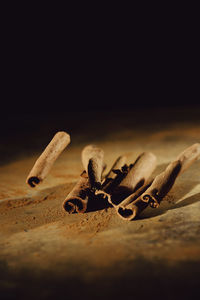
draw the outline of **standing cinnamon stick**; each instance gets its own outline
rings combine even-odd
[[[178,155],[177,159],[169,164],[164,172],[156,176],[151,185],[147,187],[143,194],[137,198],[132,194],[129,199],[126,199],[126,203],[129,203],[129,204],[118,207],[118,214],[123,218],[127,220],[131,220],[135,218],[136,215],[138,215],[150,204],[151,207],[158,207],[160,203],[167,194],[171,189],[175,182],[176,178],[190,167],[193,162],[200,158],[200,144],[197,143],[193,145],[185,150],[179,155]],[[133,202],[131,203],[131,199]]]
[[[43,181],[49,172],[55,161],[61,153],[70,142],[70,135],[63,131],[61,132],[57,132],[51,141],[37,160],[34,165],[27,178],[26,183],[30,185],[32,187],[34,187],[42,181]]]
[[[85,147],[82,152],[82,161],[84,168],[86,171],[88,175],[91,188],[92,189],[100,189],[101,187],[101,179],[104,166],[103,160],[104,156],[104,151],[100,148],[94,145],[89,145]]]
[[[88,198],[88,193],[90,186],[89,180],[86,171],[84,171],[80,176],[80,178],[72,190],[68,195],[66,199],[64,200],[63,205],[64,210],[68,212],[69,213],[74,213],[75,211],[80,213],[84,213],[85,212],[87,208]]]

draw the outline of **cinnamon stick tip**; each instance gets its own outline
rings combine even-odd
[[[127,208],[129,207],[123,207],[119,206],[117,209],[117,214],[124,220],[130,221],[134,219],[137,215],[138,209],[137,207]]]
[[[84,213],[85,212],[87,208],[87,204],[86,203],[82,198],[78,197],[74,197],[72,198],[66,199],[63,203],[63,209],[70,214],[75,212],[76,211],[80,213]]]
[[[56,136],[60,136],[61,137],[66,136],[68,139],[70,143],[71,138],[70,135],[71,134],[66,133],[68,132],[63,131],[59,131],[54,135]]]
[[[33,176],[32,177],[28,177],[26,181],[26,182],[29,186],[33,188],[42,181],[40,180],[42,179],[37,178],[39,177]]]

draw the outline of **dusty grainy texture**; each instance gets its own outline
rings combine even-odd
[[[0,222],[1,226],[0,239],[0,289],[2,299],[61,299],[63,295],[71,299],[116,299],[120,296],[127,299],[152,299],[186,299],[193,298],[200,284],[200,161],[195,163],[177,179],[176,184],[162,202],[158,209],[147,208],[136,221],[126,222],[119,218],[113,208],[96,208],[84,214],[66,214],[61,207],[67,194],[72,190],[82,170],[81,159],[81,149],[89,143],[94,143],[105,150],[105,160],[108,170],[119,155],[126,154],[128,163],[135,160],[142,151],[151,151],[158,157],[158,166],[153,175],[157,175],[164,170],[169,162],[174,160],[181,151],[200,140],[200,123],[198,110],[184,112],[179,111],[172,113],[148,112],[146,116],[143,112],[118,113],[111,118],[105,115],[102,129],[102,115],[82,126],[81,130],[69,122],[69,116],[54,118],[55,124],[67,131],[72,127],[73,142],[68,151],[59,157],[45,181],[33,190],[25,184],[26,175],[46,142],[46,130],[51,137],[52,122],[47,123],[50,127],[41,126],[40,136],[35,135],[34,130],[31,139],[25,133],[17,138],[22,140],[27,137],[32,148],[27,149],[26,144],[14,144],[15,137],[6,142],[0,149],[10,149],[9,143],[13,143],[13,148],[18,155],[11,159],[6,155],[0,167]],[[149,114],[152,119],[151,123],[143,120],[149,120]]]

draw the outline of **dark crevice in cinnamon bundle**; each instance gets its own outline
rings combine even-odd
[[[110,203],[110,201],[108,201],[110,198],[112,193],[115,189],[121,182],[124,179],[132,165],[128,166],[126,163],[126,156],[121,156],[117,158],[110,170],[103,180],[101,189],[95,192],[96,196],[99,196]]]
[[[113,185],[114,180],[117,176],[118,174],[118,181],[120,176],[120,174],[124,174],[126,167],[126,162],[127,158],[124,154],[123,156],[119,156],[116,160],[108,173],[105,177],[102,183],[102,189],[107,192],[108,192],[114,188]],[[115,182],[115,185],[117,185],[117,182]]]

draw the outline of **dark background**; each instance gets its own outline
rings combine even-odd
[[[63,53],[63,49],[50,49],[50,52],[45,51],[45,45],[39,49],[23,49],[24,44],[20,44],[20,49],[10,49],[4,59],[4,65],[1,95],[2,105],[1,113],[12,114],[17,114],[31,113],[36,115],[40,113],[76,111],[101,110],[124,110],[128,109],[141,108],[184,106],[198,105],[200,99],[199,86],[199,73],[197,63],[190,53],[185,57],[184,53],[153,53],[147,57],[145,52],[143,56],[138,56],[132,57],[131,53],[125,58],[123,52],[119,58],[118,53],[103,53],[98,49],[91,53],[80,49],[80,54],[75,55],[72,50],[67,53]]]
[[[58,18],[48,13],[44,14],[37,12],[37,16],[29,13],[16,15],[13,7],[8,11],[2,26],[1,47],[1,108],[0,113],[2,119],[12,121],[11,115],[19,115],[32,114],[36,119],[39,114],[47,115],[53,113],[59,113],[96,110],[129,110],[151,108],[159,108],[183,106],[195,106],[199,104],[200,95],[199,88],[199,50],[195,19],[189,21],[186,17],[179,20],[166,19],[160,15],[159,22],[152,21],[145,23],[139,22],[129,15],[123,23],[119,17],[108,25],[104,20],[94,16],[92,21],[78,17],[72,20],[65,16]]]
[[[184,109],[199,111],[199,101],[200,97],[199,84],[199,49],[197,36],[195,30],[195,18],[192,22],[185,19],[172,25],[172,20],[162,21],[162,15],[158,23],[152,20],[148,23],[139,22],[132,17],[126,17],[124,23],[117,15],[115,21],[108,23],[97,17],[93,16],[91,21],[79,14],[72,20],[67,17],[54,18],[52,14],[37,11],[37,17],[33,14],[16,14],[14,9],[9,8],[2,25],[1,50],[0,129],[1,142],[6,145],[3,150],[7,154],[8,145],[26,140],[33,146],[33,135],[40,134],[46,137],[46,143],[57,130],[69,130],[75,128],[81,129],[83,122],[90,123],[91,111],[93,115],[93,124],[97,114],[99,121],[111,118],[113,113],[117,113],[118,123],[122,122],[119,116],[126,112],[137,111],[138,118],[144,113],[150,123],[153,118],[164,119],[170,121],[170,115],[179,117],[177,111]]]

